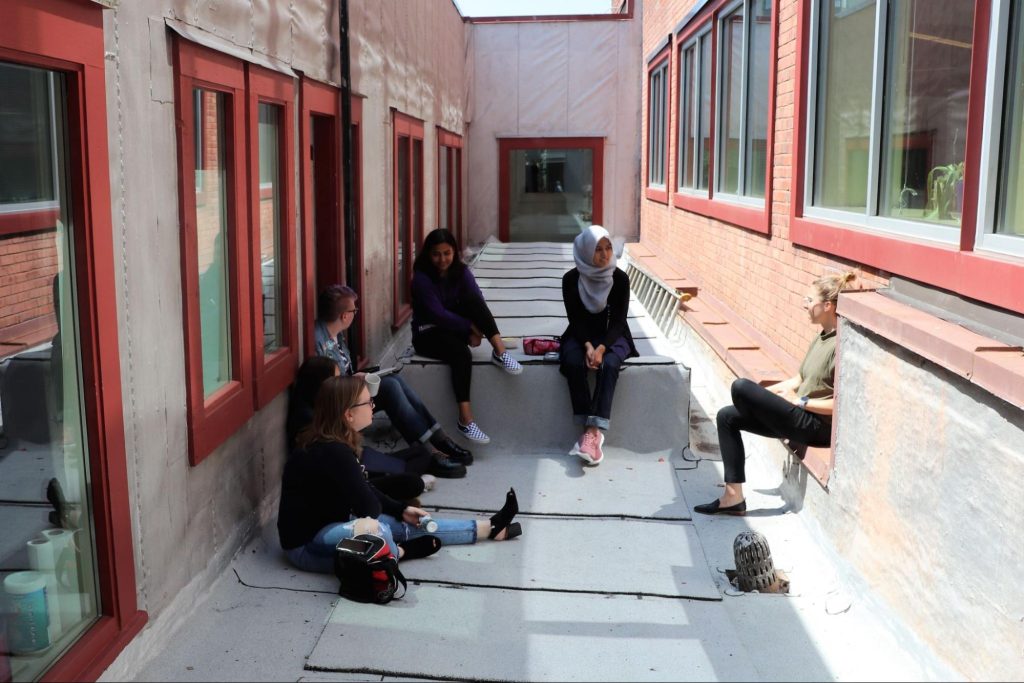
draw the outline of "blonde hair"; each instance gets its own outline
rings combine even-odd
[[[812,283],[821,301],[836,303],[839,295],[852,281],[856,279],[856,273],[852,270],[838,275],[821,276]]]
[[[315,398],[313,421],[297,437],[297,446],[302,450],[317,442],[332,442],[346,444],[356,452],[357,456],[361,456],[362,440],[360,433],[352,428],[344,413],[355,405],[364,388],[369,387],[363,378],[351,376],[339,376],[326,379],[322,384]]]

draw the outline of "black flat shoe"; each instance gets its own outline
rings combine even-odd
[[[433,444],[437,450],[445,454],[452,462],[468,466],[472,464],[474,459],[471,452],[455,443],[451,438],[445,438]]]
[[[398,544],[404,551],[401,560],[407,560],[425,558],[437,552],[441,547],[442,543],[438,537],[431,535],[424,535]]]
[[[461,464],[453,462],[448,458],[442,458],[435,457],[431,461],[427,468],[427,472],[439,478],[462,478],[466,476],[467,472],[466,467]]]
[[[721,507],[719,499],[710,503],[697,505],[693,508],[695,512],[708,515],[721,514],[740,516],[744,516],[747,509],[746,501],[744,500],[734,505],[726,507]]]

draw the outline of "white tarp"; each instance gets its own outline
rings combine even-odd
[[[481,241],[498,232],[498,138],[597,137],[604,138],[603,222],[613,235],[631,237],[638,233],[637,201],[640,140],[641,65],[642,33],[639,19],[611,21],[582,20],[559,22],[470,24],[467,71],[472,99],[468,110],[471,120],[468,154],[469,240]]]

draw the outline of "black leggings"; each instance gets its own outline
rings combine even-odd
[[[736,379],[731,386],[733,405],[721,409],[717,415],[717,425],[726,483],[745,483],[745,451],[741,435],[742,431],[774,438],[785,438],[810,446],[828,446],[831,442],[831,420],[824,416],[813,413],[794,405],[756,383],[746,379]]]
[[[467,336],[435,326],[417,333],[412,342],[417,354],[443,361],[451,367],[451,379],[456,401],[460,403],[469,402],[472,370],[472,357]],[[452,310],[453,312],[471,321],[488,340],[499,333],[494,318],[483,299],[474,297],[461,301]]]

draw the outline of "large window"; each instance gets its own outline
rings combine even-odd
[[[437,178],[438,226],[449,230],[454,233],[462,246],[464,243],[462,209],[462,136],[438,128],[438,174]]]
[[[667,105],[668,89],[669,60],[667,51],[663,56],[657,59],[649,69],[648,76],[647,159],[647,186],[654,190],[665,191],[667,178],[667,141],[668,109]]]
[[[137,612],[123,432],[118,325],[112,239],[102,12],[96,4],[58,0],[6,0],[0,30],[0,561],[0,681],[95,680],[145,622],[145,614]]]
[[[284,390],[293,378],[297,359],[297,309],[294,262],[293,115],[294,85],[292,79],[180,39],[175,42],[177,55],[181,232],[190,459],[195,465],[240,428],[253,412]]]
[[[423,215],[423,122],[393,110],[394,175],[393,179],[394,221],[394,326],[400,325],[411,315],[411,292],[412,266],[418,244],[424,236]]]
[[[677,172],[673,202],[678,207],[761,232],[769,231],[769,207],[765,199],[770,171],[772,77],[774,73],[773,4],[764,0],[720,0],[706,5],[682,31],[677,41],[679,73],[676,104],[678,113]]]
[[[963,205],[963,190],[975,4],[958,0],[907,0],[899,3],[847,2],[815,2],[813,43],[815,60],[810,89],[814,110],[807,130],[813,151],[813,163],[807,167],[808,205],[806,214],[859,223],[865,227],[952,242],[958,241]]]

